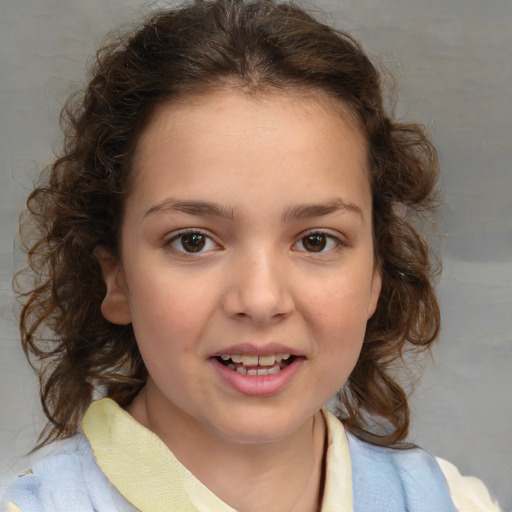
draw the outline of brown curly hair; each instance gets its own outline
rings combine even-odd
[[[433,272],[428,246],[414,225],[433,211],[438,167],[436,152],[419,125],[394,122],[383,106],[381,76],[360,46],[351,36],[322,24],[293,4],[280,4],[270,0],[196,0],[180,8],[151,14],[138,28],[112,40],[99,51],[87,88],[70,99],[61,116],[66,134],[62,155],[42,173],[37,188],[29,195],[21,232],[30,267],[14,280],[22,305],[20,323],[23,348],[40,377],[42,406],[49,420],[39,439],[39,445],[74,434],[96,388],[101,387],[122,406],[127,405],[145,384],[147,374],[131,326],[111,325],[99,311],[106,290],[94,250],[100,245],[116,256],[124,199],[130,185],[131,162],[137,139],[155,108],[162,103],[228,85],[256,92],[302,88],[326,95],[343,105],[356,118],[368,142],[373,203],[373,225],[376,259],[382,271],[382,289],[376,312],[368,322],[365,339],[357,365],[339,395],[339,415],[346,427],[361,437],[382,444],[397,444],[405,438],[409,423],[408,399],[393,370],[407,349],[422,350],[429,347],[439,331],[439,310],[432,284]]]

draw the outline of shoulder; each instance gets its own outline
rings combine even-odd
[[[36,461],[29,470],[17,477],[7,490],[5,498],[8,512],[69,512],[69,503],[73,503],[73,512],[91,512],[99,510],[134,510],[128,506],[119,506],[123,500],[110,485],[108,481],[95,462],[94,456],[87,440],[83,435],[79,434],[71,439],[57,443],[53,451]]]
[[[420,511],[435,510],[441,512],[456,512],[446,480],[435,458],[427,452],[417,447],[406,449],[396,449],[378,446],[363,441],[347,432],[350,449],[352,468],[354,503],[354,509],[357,505],[363,510],[377,510],[385,502],[387,510],[401,510]]]
[[[483,482],[477,478],[468,476],[468,477],[462,476],[457,468],[452,464],[440,458],[436,458],[437,462],[442,470],[447,482],[453,500],[457,508],[461,512],[501,512],[499,504],[491,498],[490,494]]]
[[[423,510],[424,503],[435,504],[434,510],[465,512],[501,512],[498,504],[491,499],[488,491],[480,480],[470,477],[462,477],[456,467],[418,447],[407,449],[395,449],[375,446],[347,433],[352,459],[355,494],[362,493],[368,495],[368,488],[374,486],[387,489],[385,494],[392,495],[396,491],[396,500],[404,499],[410,510]],[[359,490],[355,487],[359,483]]]
[[[70,503],[76,504],[76,511],[92,511],[90,500],[87,495],[87,487],[85,483],[84,470],[88,464],[90,457],[86,442],[81,434],[71,439],[56,443],[52,450],[34,463],[30,469],[20,474],[7,490],[6,499],[8,505],[12,511],[22,510],[24,512],[38,511],[43,512],[54,510],[58,512],[66,510]]]

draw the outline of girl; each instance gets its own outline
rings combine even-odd
[[[54,451],[13,483],[6,498],[8,511],[319,511],[443,511],[498,510],[484,489],[476,490],[447,463],[405,443],[409,414],[406,395],[396,376],[396,367],[407,350],[427,350],[439,330],[439,312],[433,288],[428,246],[414,226],[434,208],[437,167],[436,153],[419,126],[395,123],[384,110],[379,74],[353,38],[319,23],[297,7],[268,0],[198,0],[186,6],[152,15],[137,30],[101,49],[86,92],[68,103],[65,149],[29,197],[26,242],[35,284],[21,294],[24,304],[21,316],[22,341],[27,354],[40,359],[41,400],[49,421],[38,446],[59,440]],[[338,392],[337,418],[323,407]],[[93,393],[103,393],[104,399],[92,401]]]

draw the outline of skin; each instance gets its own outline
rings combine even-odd
[[[114,324],[131,324],[150,376],[146,386],[128,409],[135,419],[158,435],[189,470],[220,497],[237,510],[317,511],[322,489],[321,480],[325,427],[319,410],[346,381],[359,356],[368,318],[374,313],[381,286],[380,270],[375,266],[372,236],[372,200],[366,165],[367,148],[363,137],[350,117],[327,99],[293,91],[255,96],[228,88],[187,102],[161,105],[141,135],[135,153],[133,186],[127,197],[121,233],[120,261],[105,254],[99,259],[108,291],[101,311]],[[297,355],[296,370],[285,386],[269,395],[245,394],[222,378],[213,356],[238,346],[246,353],[267,348],[276,343]],[[204,244],[199,252],[187,252],[189,239],[180,230],[190,228]]]

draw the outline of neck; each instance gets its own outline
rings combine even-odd
[[[160,403],[152,397],[152,393],[145,388],[127,409],[135,419],[158,435],[183,465],[222,500],[233,508],[245,512],[253,512],[264,510],[270,512],[318,512],[322,494],[323,460],[325,437],[325,425],[322,414],[318,413],[285,438],[273,442],[253,443],[234,442],[221,436],[183,413],[166,418]]]

